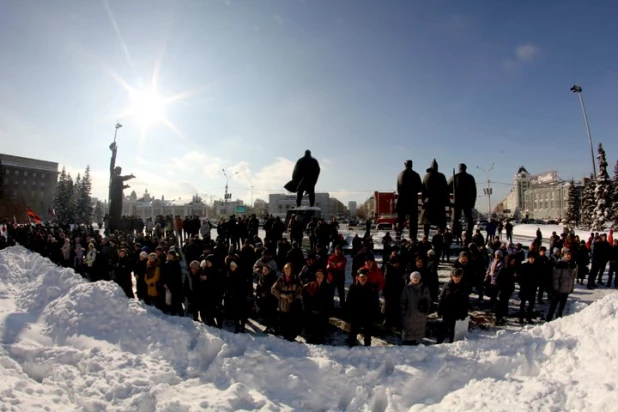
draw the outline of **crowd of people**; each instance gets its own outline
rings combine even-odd
[[[384,238],[381,263],[376,262],[372,236],[355,237],[350,249],[339,232],[337,220],[313,219],[306,224],[302,219],[294,217],[286,224],[280,218],[269,216],[263,221],[264,239],[258,236],[259,219],[254,215],[245,218],[232,217],[218,221],[215,236],[211,236],[214,226],[211,222],[194,218],[158,217],[153,224],[105,234],[91,226],[25,225],[7,224],[6,236],[0,236],[0,249],[18,243],[65,267],[70,267],[90,281],[115,281],[129,298],[136,298],[171,315],[189,316],[210,326],[221,328],[226,320],[233,321],[235,333],[243,333],[250,318],[265,325],[265,331],[293,341],[301,333],[309,343],[324,343],[331,330],[329,320],[333,314],[349,322],[348,345],[356,345],[359,333],[363,335],[365,345],[370,345],[377,326],[400,332],[403,344],[418,344],[426,337],[428,315],[436,311],[441,320],[436,342],[453,341],[456,321],[465,319],[472,305],[486,311],[494,311],[497,325],[504,324],[509,314],[509,302],[519,285],[519,323],[534,322],[536,304],[543,304],[546,296],[549,303],[547,313],[538,315],[548,321],[561,316],[576,280],[582,283],[588,275],[587,287],[594,288],[602,284],[605,268],[609,264],[606,287],[616,287],[615,273],[618,256],[618,242],[605,234],[592,234],[587,242],[570,233],[551,234],[548,250],[537,237],[526,252],[521,245],[501,240],[500,235],[483,237],[479,230],[469,240],[463,238],[447,282],[440,286],[438,267],[452,249],[450,235],[439,230],[430,238],[426,236],[393,242],[388,233]],[[303,238],[308,238],[308,245],[303,247]],[[347,251],[353,252],[351,258],[344,256]]]

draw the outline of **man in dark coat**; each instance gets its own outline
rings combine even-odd
[[[455,205],[454,209],[453,222],[459,222],[461,217],[462,210],[467,222],[467,232],[469,237],[471,236],[474,224],[472,212],[475,206],[477,195],[476,182],[474,177],[467,173],[467,166],[463,163],[459,165],[459,172],[453,177],[449,183],[451,190],[454,195],[454,201]]]
[[[315,188],[320,172],[320,167],[318,161],[311,156],[311,150],[306,150],[304,156],[297,161],[293,171],[292,181],[285,185],[285,188],[290,191],[296,191],[297,195],[296,206],[300,207],[303,195],[306,192],[309,196],[310,207],[315,206]]]
[[[520,298],[520,308],[519,321],[523,324],[525,316],[528,323],[532,323],[532,314],[534,310],[538,284],[540,279],[539,270],[540,266],[534,263],[538,254],[534,251],[528,252],[528,261],[520,265],[516,271],[516,279],[520,286],[520,290],[519,294]],[[527,312],[525,311],[526,307],[526,302],[528,302]]]
[[[328,331],[329,321],[329,317],[333,308],[333,298],[334,294],[331,285],[326,282],[324,272],[318,271],[315,276],[315,280],[304,285],[302,295],[305,312],[306,322],[306,329],[309,336],[307,340],[310,343],[323,343]]]
[[[418,230],[418,194],[421,190],[422,186],[421,180],[419,174],[412,169],[413,164],[412,160],[406,160],[405,164],[405,169],[399,173],[397,180],[397,188],[398,198],[396,206],[397,218],[397,231],[399,235],[403,231],[405,219],[408,218],[408,224],[411,238],[416,238]]]
[[[442,324],[437,339],[438,344],[443,343],[447,338],[451,344],[454,340],[454,334],[455,324],[457,320],[463,320],[468,316],[469,297],[464,285],[460,282],[464,272],[460,269],[452,269],[450,282],[445,285],[441,292],[438,310],[438,316],[442,317]]]
[[[430,225],[434,225],[444,231],[446,224],[446,208],[450,203],[449,190],[447,181],[444,175],[438,171],[438,165],[435,158],[423,179],[422,186],[423,207],[422,220],[424,224],[424,232],[427,237],[429,231]]]
[[[374,287],[368,280],[368,271],[365,267],[359,270],[357,283],[355,283],[350,286],[347,298],[346,307],[350,321],[350,331],[348,337],[348,346],[355,346],[357,343],[357,337],[359,333],[364,333],[364,346],[370,346],[372,337],[372,324],[377,313],[377,309],[379,304],[377,291]]]

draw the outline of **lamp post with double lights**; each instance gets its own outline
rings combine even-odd
[[[580,102],[583,114],[584,120],[589,142],[593,169],[593,176],[596,178],[597,177],[595,159],[594,154],[591,134],[589,124],[585,107],[582,95],[582,87],[578,85],[573,85],[570,89],[572,92],[577,94]]]
[[[488,221],[491,220],[491,197],[492,191],[491,187],[490,174],[494,167],[494,163],[491,163],[491,164],[488,170],[485,169],[478,166],[476,166],[476,168],[486,173],[487,175],[487,186],[488,187],[484,188],[484,192],[488,197]]]

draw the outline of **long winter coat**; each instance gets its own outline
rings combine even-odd
[[[464,208],[474,208],[477,198],[477,191],[475,178],[464,170],[460,170],[460,172],[456,174],[449,184],[453,186],[454,198],[456,206]]]
[[[379,303],[378,294],[374,287],[371,283],[367,282],[364,286],[359,283],[355,283],[350,286],[347,296],[345,308],[351,321],[351,322],[366,321],[373,321],[378,312]]]
[[[423,179],[422,185],[423,211],[421,218],[422,222],[442,227],[446,225],[446,212],[445,208],[450,204],[449,189],[447,181],[444,175],[438,171],[438,165],[435,158]]]
[[[425,337],[426,331],[427,315],[431,302],[431,296],[428,288],[421,283],[417,285],[409,284],[405,286],[401,295],[400,303],[402,332],[402,339],[406,341],[412,341],[410,340],[420,341]]]
[[[536,263],[530,264],[529,262],[525,262],[516,270],[516,279],[520,286],[520,298],[524,300],[533,299],[536,295],[536,290],[540,282],[539,268]]]
[[[561,260],[557,262],[553,269],[552,277],[552,281],[553,291],[556,293],[565,294],[569,294],[573,292],[575,279],[575,263],[572,261]]]
[[[158,297],[159,295],[158,284],[160,280],[160,275],[159,260],[155,258],[154,262],[149,260],[146,267],[145,282],[147,286],[147,295],[150,297]]]
[[[452,320],[463,319],[468,315],[469,297],[464,285],[460,282],[458,285],[452,280],[444,286],[440,295],[440,300],[438,308],[438,315],[442,317],[445,320]]]
[[[297,161],[294,168],[292,178],[293,181],[298,183],[296,191],[307,190],[314,187],[317,183],[320,172],[320,167],[318,161],[309,154],[304,156]]]
[[[300,303],[300,299],[302,291],[302,285],[298,279],[292,276],[288,282],[284,276],[280,276],[272,287],[271,292],[273,296],[279,300],[278,307],[279,312],[288,313],[292,312]],[[285,297],[291,297],[291,300],[285,299]]]
[[[411,167],[407,168],[398,175],[397,182],[397,188],[398,198],[396,206],[396,211],[399,213],[404,213],[409,211],[418,209],[418,193],[421,192],[422,186],[421,180],[419,174],[414,171]]]

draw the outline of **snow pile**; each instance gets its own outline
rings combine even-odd
[[[270,336],[235,335],[199,325],[188,319],[168,317],[135,301],[126,299],[118,287],[110,282],[87,283],[71,271],[55,267],[43,258],[17,247],[0,252],[0,281],[4,285],[0,303],[0,329],[2,336],[0,351],[0,404],[11,410],[115,411],[282,410],[416,411],[435,410],[616,410],[614,390],[618,377],[618,348],[612,343],[618,341],[618,294],[613,293],[576,314],[551,323],[517,332],[500,332],[494,337],[431,347],[379,347],[365,348],[323,347],[286,342]]]

